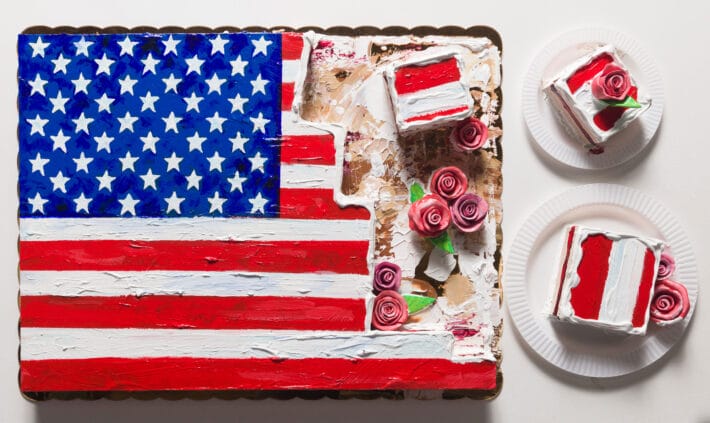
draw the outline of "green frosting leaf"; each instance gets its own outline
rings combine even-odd
[[[413,314],[425,309],[431,306],[435,302],[435,298],[428,297],[419,295],[405,294],[403,296],[407,304],[409,314]]]
[[[630,96],[627,96],[625,100],[621,101],[604,101],[606,104],[612,107],[636,108],[641,108],[642,106],[634,99]]]
[[[437,237],[428,239],[437,247],[450,254],[454,254],[454,248],[450,237],[447,230]]]
[[[415,182],[411,185],[410,190],[410,199],[413,204],[415,202],[422,198],[425,194],[424,190],[420,184]]]

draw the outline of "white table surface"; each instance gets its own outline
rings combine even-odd
[[[0,51],[6,65],[0,68],[2,96],[0,116],[4,141],[0,146],[0,170],[2,177],[0,218],[2,273],[0,297],[0,422],[75,422],[290,421],[431,421],[560,422],[635,421],[710,422],[710,314],[703,298],[710,293],[710,285],[703,280],[708,273],[710,226],[708,219],[710,188],[710,139],[704,127],[710,120],[708,77],[710,66],[710,2],[603,0],[580,3],[563,0],[533,1],[413,1],[397,4],[393,1],[290,1],[280,5],[275,1],[177,1],[115,0],[102,7],[98,1],[24,1],[4,2]],[[504,103],[504,253],[527,215],[545,200],[573,186],[593,182],[619,183],[640,189],[662,201],[685,225],[698,260],[701,289],[700,301],[686,337],[657,364],[637,374],[617,380],[597,380],[567,376],[543,363],[524,347],[506,313],[503,336],[503,388],[499,397],[491,402],[459,401],[336,401],[332,400],[194,401],[53,401],[37,404],[23,400],[18,391],[16,199],[16,34],[26,27],[40,24],[53,26],[66,25],[238,26],[367,25],[437,26],[486,24],[499,30],[504,43]],[[600,172],[576,171],[554,163],[533,145],[520,112],[522,78],[538,50],[557,35],[579,27],[600,25],[624,31],[639,40],[658,62],[665,84],[667,103],[659,133],[651,146],[632,162],[612,170]]]

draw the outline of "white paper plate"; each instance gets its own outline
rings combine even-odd
[[[534,139],[542,149],[555,159],[572,167],[584,169],[605,169],[624,163],[639,153],[649,144],[657,130],[661,120],[665,101],[661,75],[654,61],[636,41],[624,34],[612,30],[599,28],[577,30],[561,36],[544,47],[533,61],[523,83],[523,114],[528,127]],[[610,44],[616,47],[621,59],[628,68],[641,89],[649,95],[652,101],[651,107],[625,129],[615,136],[609,144],[605,146],[605,153],[597,155],[591,154],[583,147],[581,142],[573,138],[560,123],[552,105],[544,96],[542,90],[542,82],[552,77],[572,61],[592,51],[601,44]]]
[[[620,185],[592,184],[574,188],[546,202],[526,220],[513,242],[504,267],[504,286],[506,302],[516,328],[531,348],[548,362],[570,373],[593,377],[611,377],[624,375],[644,368],[663,356],[682,336],[694,311],[698,293],[698,282],[695,258],[689,242],[678,221],[659,203],[641,192]],[[624,335],[587,327],[582,327],[549,320],[543,312],[557,268],[562,247],[563,227],[571,222],[611,230],[650,236],[667,241],[677,264],[673,279],[683,283],[688,289],[691,305],[687,318],[681,322],[662,328],[650,322],[646,336]]]

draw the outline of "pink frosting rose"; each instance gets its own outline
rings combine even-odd
[[[473,151],[482,147],[486,142],[488,138],[488,128],[482,121],[474,117],[472,117],[461,122],[451,133],[450,140],[457,151]]]
[[[464,193],[468,186],[468,181],[466,175],[458,168],[454,166],[449,166],[438,169],[432,176],[430,184],[430,190],[448,201],[453,201]]]
[[[656,284],[650,310],[650,316],[653,321],[660,324],[667,324],[674,323],[686,317],[690,308],[690,304],[687,289],[681,284],[667,279],[658,281],[657,280]]]
[[[447,204],[438,194],[430,194],[423,197],[412,204],[408,213],[410,229],[414,230],[423,237],[435,237],[441,234],[450,226],[451,220],[450,212]]]
[[[397,264],[385,261],[379,263],[375,266],[373,284],[373,292],[378,293],[387,290],[392,290],[396,291],[399,289],[401,282],[401,269]]]
[[[663,280],[668,278],[672,275],[675,270],[675,262],[673,258],[670,254],[664,253],[661,255],[658,269],[657,278],[659,280]]]
[[[489,207],[485,199],[473,193],[466,193],[458,198],[450,207],[452,220],[456,227],[463,232],[476,232],[483,224],[487,215]]]
[[[606,65],[602,72],[593,78],[591,85],[592,94],[597,98],[601,100],[605,100],[620,101],[624,100],[627,96],[631,87],[631,82],[627,71],[615,64],[611,63]]]
[[[375,329],[382,330],[395,330],[401,327],[406,321],[408,317],[408,307],[404,298],[398,292],[391,290],[384,290],[378,294],[374,301],[372,316],[372,325]]]

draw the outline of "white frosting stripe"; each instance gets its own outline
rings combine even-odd
[[[283,60],[282,77],[282,83],[293,83],[298,81],[301,76],[302,70],[301,71],[302,65],[300,60]]]
[[[20,220],[20,240],[25,241],[83,240],[133,240],[137,241],[166,240],[254,240],[273,241],[326,240],[339,241],[367,239],[370,222],[363,220],[329,220],[326,226],[320,220],[300,219],[217,218],[206,217],[204,218],[26,218]]]
[[[290,358],[430,358],[451,359],[453,336],[448,332],[383,332],[368,334],[356,332],[238,330],[152,329],[83,329],[61,328],[22,328],[20,333],[21,339],[21,360],[80,359],[107,357],[121,358],[180,357],[211,358],[267,358],[271,357]]]
[[[285,135],[310,135],[329,134],[330,132],[308,124],[304,124],[298,115],[291,111],[282,111],[281,115],[282,133]]]
[[[647,249],[645,245],[635,239],[627,238],[614,242],[609,258],[609,268],[603,294],[601,306],[599,312],[599,320],[613,322],[631,327],[632,318],[644,266],[644,260]]]
[[[335,166],[298,164],[281,164],[281,188],[332,188],[334,179],[336,179],[335,174],[336,170]]]
[[[467,90],[463,87],[461,82],[458,81],[444,84],[431,88],[407,94],[401,94],[397,96],[397,105],[399,112],[398,118],[405,120],[459,107],[468,107],[470,103],[470,96]]]
[[[48,295],[55,296],[102,296],[182,295],[205,296],[278,296],[301,297],[363,298],[370,290],[371,278],[366,275],[343,274],[293,273],[210,272],[149,271],[145,272],[117,271],[113,272],[81,271],[23,271],[20,275],[20,293],[24,296]]]

